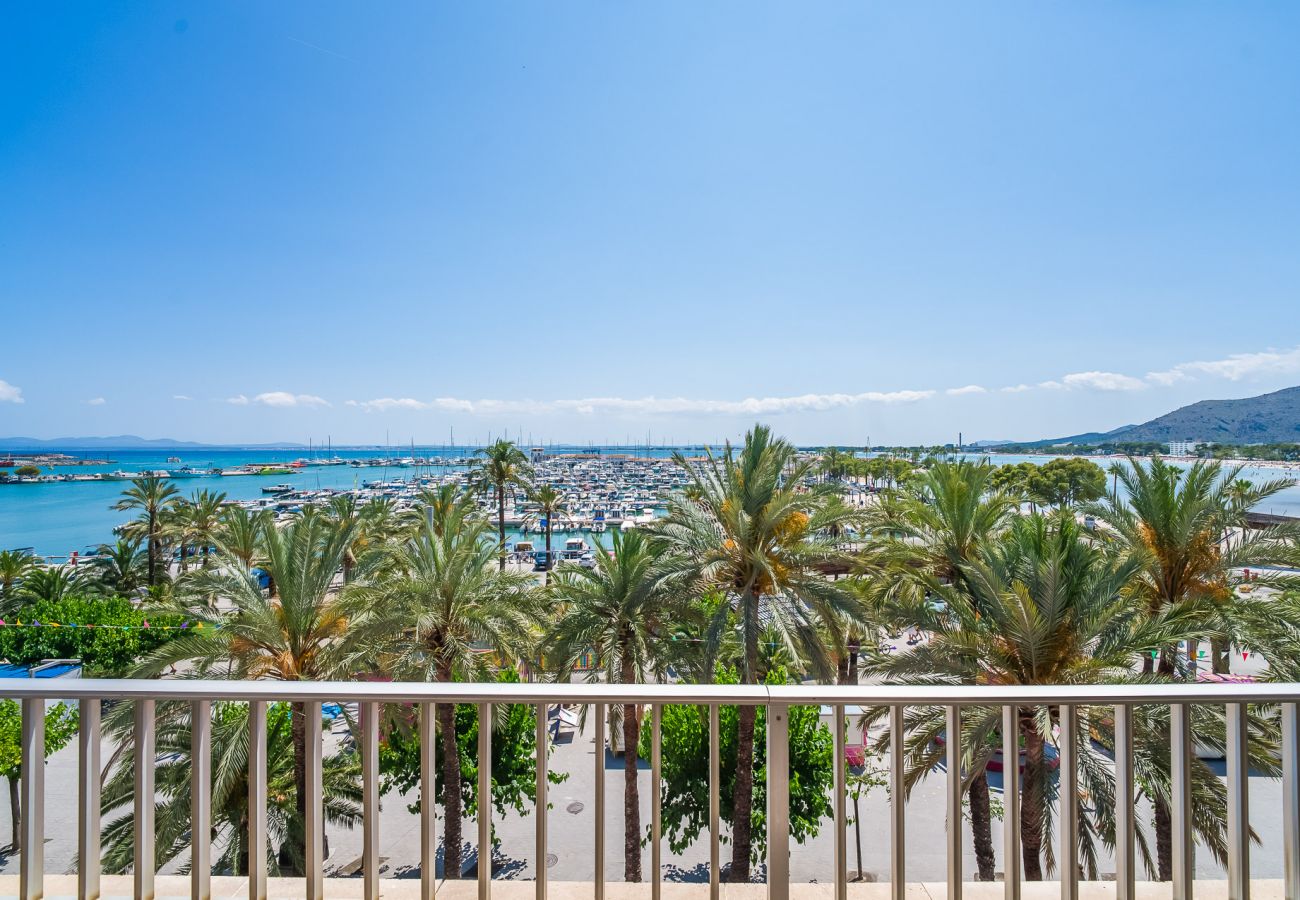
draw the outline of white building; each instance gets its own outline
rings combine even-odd
[[[1195,456],[1197,449],[1201,446],[1205,446],[1207,442],[1191,441],[1169,441],[1169,455],[1174,456]]]

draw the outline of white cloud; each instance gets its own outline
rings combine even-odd
[[[282,391],[263,392],[254,397],[252,402],[274,407],[291,407],[300,406],[313,407],[330,405],[326,400],[318,396],[306,394],[294,394]]]
[[[1048,380],[1039,383],[1037,387],[1050,390],[1059,390],[1065,387],[1060,381],[1052,380]]]
[[[191,401],[193,398],[187,395],[181,394],[176,394],[178,395],[173,395],[172,399],[178,401]]]
[[[106,401],[104,397],[96,397],[86,401],[87,404],[93,406],[100,406],[105,405]]]
[[[1127,391],[1144,389],[1148,386],[1141,380],[1130,376],[1117,373],[1097,371],[1084,372],[1067,374],[1061,380],[1066,388],[1085,388],[1103,391]]]
[[[1007,386],[1000,389],[1000,392],[1005,393],[1019,393],[1031,390],[1033,386],[1022,383],[1012,386]]]
[[[977,394],[983,394],[987,392],[985,388],[979,385],[971,384],[962,387],[946,389],[945,393],[950,396],[959,396]]]
[[[10,402],[20,404],[25,402],[22,394],[22,390],[17,386],[0,379],[0,402]]]
[[[226,402],[235,405],[247,405],[255,403],[267,406],[281,408],[302,406],[307,407],[330,406],[329,402],[319,396],[307,394],[297,394],[281,391],[262,392],[250,399],[244,393],[227,398]]]
[[[1190,362],[1177,365],[1167,370],[1148,373],[1146,378],[1154,383],[1166,385],[1185,380],[1196,375],[1203,375],[1235,381],[1256,375],[1289,374],[1300,372],[1300,346],[1289,350],[1269,350],[1260,352],[1233,354],[1219,360]]]
[[[425,401],[412,398],[379,398],[363,401],[349,400],[346,405],[370,412],[397,410],[431,410],[483,415],[570,413],[582,415],[607,414],[643,415],[681,414],[760,415],[839,409],[867,403],[908,403],[927,399],[936,395],[934,390],[902,390],[890,392],[877,392],[821,394],[724,400],[646,397],[638,398],[601,397],[545,401],[484,399],[473,401],[456,398],[437,398]]]

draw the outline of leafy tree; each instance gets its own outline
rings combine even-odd
[[[538,645],[560,680],[569,680],[581,655],[594,652],[597,665],[607,683],[642,683],[658,665],[654,642],[681,613],[669,600],[658,573],[657,554],[647,533],[614,531],[612,552],[596,543],[596,568],[569,568],[561,573],[550,595],[560,602],[559,619]],[[625,881],[641,881],[641,837],[637,763],[642,709],[634,703],[621,706],[621,717],[614,715],[617,706],[610,706],[611,719],[621,719],[625,767]]]
[[[682,853],[709,825],[709,732],[707,707],[674,705],[664,707],[661,722],[663,793],[662,812],[663,831],[674,853]],[[834,814],[829,798],[833,780],[833,737],[828,727],[820,722],[818,707],[789,707],[789,812],[790,834],[799,844],[817,835],[822,821]],[[760,706],[756,708],[753,802],[740,805],[740,814],[748,817],[750,841],[744,867],[764,860],[766,845],[766,788],[768,776],[766,754],[766,710]],[[741,707],[724,706],[719,709],[719,817],[734,835],[738,832],[734,785],[737,781]],[[785,673],[775,669],[767,674],[766,684],[785,683]],[[737,683],[737,671],[719,672],[717,683]],[[640,755],[650,755],[650,733],[642,732]],[[736,881],[734,860],[729,880]]]
[[[535,709],[530,703],[494,707],[491,762],[492,804],[498,818],[512,809],[521,814],[532,811],[535,798],[536,720]],[[472,704],[459,704],[454,706],[455,754],[453,759],[458,775],[453,786],[454,803],[448,804],[445,752],[450,741],[441,741],[435,752],[435,795],[446,809],[459,807],[465,815],[477,816],[478,741],[479,727],[477,707]],[[421,746],[414,718],[409,709],[387,728],[380,752],[380,767],[383,791],[397,790],[404,794],[419,786]],[[444,871],[447,878],[459,878],[461,853],[451,853],[451,843],[444,843]],[[499,672],[496,680],[502,683],[518,683],[519,677],[512,669]],[[569,776],[549,767],[548,779],[551,784],[560,784]],[[408,805],[409,812],[420,813],[423,797],[417,796],[416,801]]]
[[[22,718],[20,705],[14,700],[0,700],[0,773],[8,780],[11,814],[12,851],[21,850],[21,814],[19,785],[22,772]],[[44,750],[46,758],[64,747],[78,730],[78,713],[76,709],[57,702],[45,711],[45,739]]]
[[[123,491],[122,497],[112,508],[120,511],[139,510],[140,516],[131,526],[129,533],[147,542],[148,584],[153,587],[166,573],[166,569],[161,566],[163,527],[167,515],[177,503],[179,493],[172,482],[156,476],[144,476],[133,479],[130,487]]]
[[[488,447],[479,449],[476,454],[484,458],[476,460],[470,478],[470,485],[477,491],[494,493],[497,501],[498,519],[499,569],[504,570],[506,561],[505,540],[505,504],[507,495],[517,489],[527,491],[533,472],[527,457],[514,443],[505,439],[499,439]]]
[[[215,869],[239,875],[247,874],[249,704],[220,702],[212,705],[211,753],[213,778],[210,797]],[[192,766],[190,704],[166,703],[159,706],[156,730],[156,762],[155,865],[159,867],[187,855],[191,846],[190,790]],[[299,848],[288,839],[296,814],[292,743],[292,714],[288,704],[272,703],[267,710],[267,768],[268,870],[280,875],[282,857],[300,872],[304,861]],[[134,754],[118,753],[110,767],[101,798],[103,817],[103,866],[110,873],[126,872],[134,860]],[[351,828],[361,821],[360,766],[355,750],[347,749],[325,756],[322,767],[322,801],[327,822]],[[120,735],[130,745],[129,728]]]
[[[1106,492],[1106,474],[1102,468],[1090,460],[1083,458],[1056,458],[1041,466],[1029,482],[1030,492],[1046,504],[1060,508],[1064,508],[1100,499]]]
[[[151,627],[145,627],[147,615],[123,598],[68,597],[60,600],[42,601],[23,607],[16,616],[28,624],[39,622],[51,627],[0,628],[0,657],[20,665],[28,665],[47,659],[80,659],[89,675],[112,677],[125,675],[138,660],[155,651],[179,633],[160,626],[181,625],[182,619],[170,616],[158,616],[148,620]]]
[[[24,579],[15,596],[16,601],[22,604],[29,604],[41,602],[55,602],[94,591],[94,586],[83,570],[72,566],[42,566],[32,571]]]
[[[520,658],[531,650],[531,636],[539,617],[529,575],[501,570],[492,564],[497,545],[490,538],[489,525],[477,515],[463,516],[461,503],[434,506],[417,535],[396,549],[373,584],[359,584],[346,591],[348,608],[354,615],[352,630],[354,666],[377,663],[382,672],[398,680],[445,682],[487,676],[492,661],[480,648],[490,648],[502,659]],[[443,745],[443,774],[449,797],[462,793],[450,704],[437,705]],[[460,877],[462,809],[454,802],[445,808],[445,869],[449,878]]]
[[[744,650],[739,671],[742,683],[757,684],[763,679],[759,649],[765,631],[772,631],[789,650],[803,657],[816,675],[828,674],[834,668],[818,625],[855,612],[858,606],[850,591],[822,576],[819,565],[839,555],[826,533],[852,519],[851,510],[833,501],[834,494],[809,483],[815,462],[799,458],[794,447],[758,424],[748,434],[738,455],[728,443],[720,458],[709,451],[705,463],[698,467],[677,452],[674,460],[687,473],[690,493],[669,498],[669,515],[656,524],[656,532],[669,556],[669,575],[687,597],[717,591],[728,599],[716,611],[708,633],[709,645],[715,648],[733,622],[732,607],[735,603]],[[731,874],[733,880],[748,881],[751,852],[751,812],[754,803],[755,707],[739,707],[732,801],[736,809]]]
[[[15,476],[20,477],[35,477],[41,475],[41,469],[34,465],[23,465],[16,468],[14,471]]]

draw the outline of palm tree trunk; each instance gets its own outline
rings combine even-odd
[[[1023,782],[1021,816],[1021,839],[1024,876],[1027,881],[1041,881],[1043,877],[1041,853],[1043,838],[1044,814],[1043,766],[1044,750],[1043,739],[1032,719],[1022,719],[1021,726],[1025,739],[1026,758]],[[1014,778],[1018,760],[1004,760],[1004,778]]]
[[[992,825],[989,788],[986,769],[973,779],[968,790],[972,824],[972,833],[977,865],[977,880],[982,881],[993,881],[995,877],[995,868],[996,864],[992,839]]]
[[[623,710],[625,785],[625,882],[638,882],[642,881],[641,860],[641,845],[638,778],[638,755],[640,715],[639,707],[634,704],[625,704]]]
[[[1172,820],[1171,811],[1167,803],[1156,797],[1154,801],[1158,878],[1162,881],[1172,880]],[[1175,673],[1175,648],[1165,647],[1160,650],[1157,671],[1159,675],[1172,680]]]
[[[499,570],[504,571],[506,564],[505,537],[505,519],[504,484],[497,485],[498,501],[498,522],[499,544]]]
[[[1230,666],[1230,643],[1224,638],[1211,638],[1212,670],[1213,674],[1228,674]]]
[[[293,703],[291,707],[291,736],[294,759],[295,800],[297,813],[296,819],[289,824],[288,842],[293,851],[287,856],[288,860],[305,860],[305,822],[307,810],[306,735],[305,703]]]
[[[750,857],[751,847],[756,707],[742,704],[738,709],[737,760],[733,796],[732,837],[732,858],[729,880],[733,882],[748,882],[750,875]],[[745,684],[758,684],[758,597],[748,591],[744,599],[743,613],[744,617],[745,665],[741,681]],[[787,773],[778,773],[779,778]]]
[[[460,764],[455,725],[455,705],[451,703],[438,703],[437,708],[439,723],[439,732],[442,742],[444,827],[444,879],[460,879],[462,870],[462,821]],[[433,802],[432,798],[422,798],[422,802]]]
[[[148,559],[148,585],[152,588],[156,583],[156,572],[159,548],[157,544],[156,533],[156,515],[152,507],[148,513],[147,555]]]
[[[546,562],[545,583],[549,586],[551,578],[551,570],[553,563],[551,554],[552,546],[552,521],[548,514],[545,532]]]

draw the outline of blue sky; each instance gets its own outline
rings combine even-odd
[[[762,418],[799,442],[901,442],[1056,435],[1137,422],[1197,398],[1246,396],[1300,383],[1300,6],[1279,3],[769,4],[725,3],[300,4],[296,3],[34,4],[10,9],[0,44],[0,435],[135,434],[213,441],[442,441],[453,427],[462,443],[507,430],[545,440],[718,439]]]

